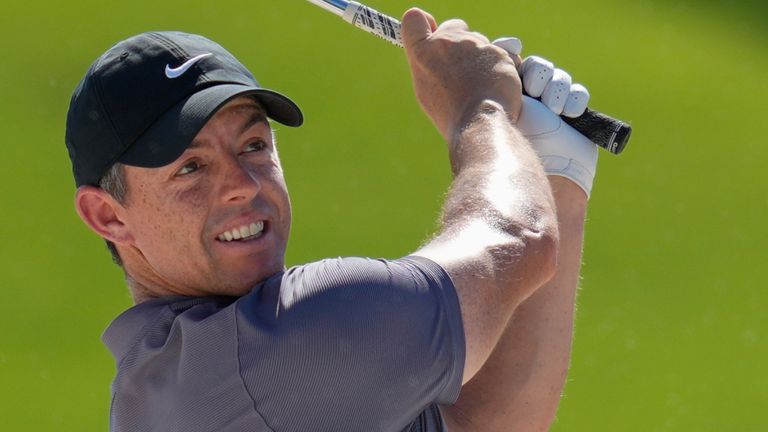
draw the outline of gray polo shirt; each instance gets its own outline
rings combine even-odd
[[[390,261],[359,258],[330,259],[291,268],[264,281],[243,297],[174,297],[151,300],[129,309],[114,320],[102,337],[117,361],[110,418],[111,431],[273,431],[277,432],[428,431],[445,430],[436,405],[453,403],[459,395],[464,364],[465,344],[458,299],[453,285],[445,271],[435,263],[419,256]]]

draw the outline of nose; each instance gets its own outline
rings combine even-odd
[[[222,190],[221,196],[224,203],[243,202],[248,202],[255,198],[259,193],[261,189],[261,185],[256,172],[243,163],[236,157],[228,158],[221,173],[222,179]]]

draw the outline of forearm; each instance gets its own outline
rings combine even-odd
[[[515,61],[502,49],[491,44],[486,37],[471,31],[462,20],[449,20],[439,27],[431,16],[417,9],[411,9],[403,16],[403,40],[412,75],[415,94],[424,111],[444,137],[448,146],[454,180],[443,210],[443,234],[466,227],[467,223],[479,221],[490,227],[515,236],[526,230],[556,237],[553,201],[540,161],[515,125],[521,113],[522,89]]]
[[[448,142],[454,180],[444,206],[440,233],[414,254],[428,258],[441,265],[453,281],[461,308],[466,343],[463,382],[469,381],[484,364],[505,328],[515,307],[552,276],[555,270],[557,242],[557,228],[551,191],[539,159],[515,125],[520,115],[522,96],[515,60],[502,49],[491,44],[484,36],[471,31],[462,20],[449,20],[438,27],[432,17],[417,9],[411,9],[403,16],[403,39],[412,73],[415,93],[424,111]]]
[[[439,263],[450,275],[457,289],[464,322],[467,352],[463,382],[469,381],[486,361],[504,330],[515,308],[536,289],[549,279],[555,271],[557,239],[557,227],[550,187],[536,156],[525,140],[509,122],[502,110],[482,113],[465,127],[451,146],[451,157],[455,178],[445,203],[440,234],[416,253]]]
[[[554,418],[569,365],[575,299],[580,267],[586,200],[584,193],[573,183],[561,177],[551,176],[550,180],[556,201],[560,239],[557,270],[553,278],[529,297],[517,308],[489,359],[472,380],[464,385],[459,399],[455,405],[443,409],[450,411],[449,420],[464,426],[458,430],[492,430],[545,431]]]
[[[484,101],[470,112],[449,145],[451,165],[454,176],[454,181],[444,205],[442,222],[444,230],[450,230],[452,226],[465,225],[468,221],[479,220],[510,235],[520,235],[522,230],[548,235],[556,235],[556,225],[554,219],[554,202],[548,182],[537,156],[526,140],[511,123],[503,108],[494,102]]]

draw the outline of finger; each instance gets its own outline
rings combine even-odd
[[[452,19],[446,21],[439,25],[436,31],[469,31],[469,27],[466,22],[460,19]]]
[[[436,30],[438,26],[436,21],[434,17],[429,13],[425,11],[421,11],[427,16],[428,21],[429,21],[432,32],[436,31]]]
[[[434,30],[434,18],[430,20],[431,16],[425,12],[417,8],[412,8],[405,12],[402,21],[402,28],[401,32],[406,49],[410,49],[415,46],[420,42],[430,37]]]
[[[512,56],[519,56],[522,52],[522,43],[519,38],[511,37],[503,37],[493,41],[493,45],[495,45],[503,49],[508,52]]]
[[[558,115],[562,113],[569,95],[572,83],[572,79],[570,75],[561,69],[555,69],[553,73],[552,79],[545,88],[541,96],[542,102],[553,112]]]
[[[490,40],[483,34],[478,32],[472,32],[471,34],[473,35],[484,44],[490,44]]]
[[[540,97],[543,93],[547,85],[552,78],[554,73],[554,65],[547,60],[537,56],[530,56],[525,58],[520,68],[524,89],[529,96],[536,98]]]
[[[519,74],[520,67],[522,60],[519,55],[510,54],[509,52],[504,49],[490,43],[489,48],[490,48],[497,52],[500,58],[506,58],[512,61],[516,70]]]
[[[590,96],[587,88],[580,84],[572,84],[563,110],[562,115],[573,118],[581,116],[586,110]]]
[[[513,55],[512,58],[516,68],[517,68],[518,72],[521,68],[522,62],[522,57],[521,59],[520,55]]]
[[[512,59],[517,69],[520,70],[522,62],[520,55],[522,51],[522,42],[518,38],[512,37],[503,37],[493,41],[493,45],[497,46],[507,52],[507,53]]]

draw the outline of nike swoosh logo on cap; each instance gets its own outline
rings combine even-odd
[[[188,60],[178,67],[176,68],[171,68],[170,65],[166,65],[165,72],[166,77],[170,79],[174,79],[181,76],[196,63],[202,59],[212,55],[212,53],[206,53],[194,57]]]

